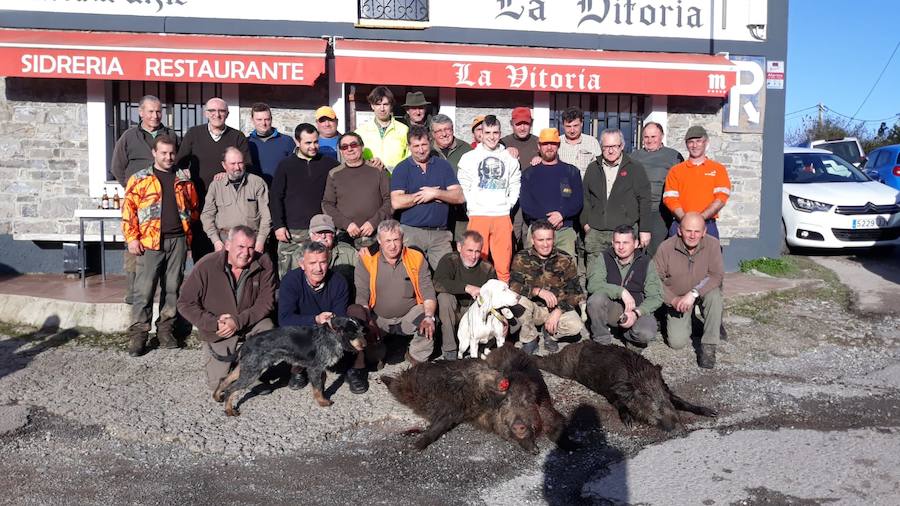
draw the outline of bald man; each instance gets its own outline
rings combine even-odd
[[[723,308],[722,282],[724,275],[723,257],[718,239],[707,234],[706,221],[700,213],[691,212],[684,215],[676,235],[669,238],[661,244],[654,258],[658,274],[663,284],[663,295],[666,311],[666,320],[668,343],[672,349],[682,349],[692,342],[692,319],[695,305],[699,305],[703,316],[703,332],[700,342],[698,365],[703,368],[711,369],[715,367],[716,347],[719,342]]]
[[[229,113],[227,103],[220,98],[210,98],[205,105],[205,113],[208,123],[191,127],[184,137],[178,152],[176,163],[178,167],[189,170],[202,206],[205,201],[207,190],[216,174],[224,171],[222,163],[226,149],[233,146],[242,153],[246,171],[250,172],[255,169],[249,165],[251,159],[248,140],[242,132],[225,124]],[[213,251],[213,246],[198,221],[195,225],[194,238],[191,248],[193,261],[197,263],[203,255]]]

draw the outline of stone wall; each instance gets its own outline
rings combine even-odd
[[[710,158],[725,165],[732,183],[732,193],[727,204],[720,214],[719,227],[722,238],[752,238],[759,237],[762,163],[763,134],[749,134],[723,133],[722,100],[690,97],[670,97],[668,104],[668,145],[680,151],[687,159],[687,152],[683,139],[690,125],[702,125],[707,131],[710,138],[708,153]]]
[[[456,117],[454,121],[455,136],[467,142],[472,142],[473,138],[471,127],[475,116],[493,114],[498,117],[501,124],[501,136],[505,136],[513,132],[510,125],[511,111],[516,107],[523,106],[533,108],[533,96],[532,92],[512,91],[472,90],[459,89],[456,96]]]
[[[253,85],[245,84],[240,86],[240,130],[245,133],[251,132],[253,127],[250,117],[250,111],[253,104],[259,102],[263,102],[269,105],[272,110],[273,124],[281,133],[292,136],[296,126],[301,123],[310,123],[315,125],[314,111],[319,107],[329,104],[327,84],[320,79],[313,87],[299,86],[281,86]],[[339,131],[344,132],[343,125],[339,125]]]
[[[86,85],[84,80],[69,80],[14,78],[0,78],[0,234],[78,234],[78,224],[73,215],[75,209],[92,206],[89,187],[86,100]]]

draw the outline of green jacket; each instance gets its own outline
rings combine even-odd
[[[611,300],[621,300],[622,286],[607,282],[607,273],[606,262],[601,258],[594,263],[594,269],[588,274],[587,289],[589,294],[599,293],[607,297]],[[643,286],[644,300],[637,308],[642,315],[651,314],[663,304],[662,292],[662,284],[653,262],[651,260]],[[617,261],[621,278],[625,280],[626,274],[633,264],[634,257],[630,263],[622,264]]]

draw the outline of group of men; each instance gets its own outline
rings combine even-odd
[[[370,347],[356,355],[346,377],[352,393],[368,390],[367,366],[383,358],[383,336],[390,333],[412,337],[405,359],[414,364],[439,357],[455,359],[457,322],[488,279],[499,278],[521,297],[507,326],[528,353],[557,351],[559,341],[580,337],[589,316],[592,339],[608,344],[617,336],[638,353],[656,335],[658,310],[664,306],[668,343],[677,349],[689,344],[694,306],[701,307],[705,327],[698,358],[701,367],[714,367],[721,318],[723,265],[715,218],[731,193],[726,168],[706,157],[709,136],[701,126],[690,127],[686,137],[689,159],[662,145],[663,127],[653,122],[643,126],[644,148],[626,155],[621,131],[606,129],[596,138],[583,134],[584,112],[572,107],[563,114],[564,137],[554,128],[531,134],[532,112],[523,106],[512,110],[512,133],[505,137],[496,115],[476,117],[472,145],[456,138],[451,117],[426,113],[429,103],[421,92],[407,93],[405,118],[393,117],[394,97],[388,87],[378,86],[367,96],[375,116],[352,132],[339,134],[337,114],[327,105],[315,111],[315,124],[299,124],[292,139],[273,128],[271,109],[263,103],[251,106],[252,132],[247,136],[225,124],[229,106],[217,97],[206,102],[207,123],[191,128],[180,142],[161,122],[161,102],[154,96],[143,97],[139,107],[140,124],[124,133],[114,148],[113,173],[126,188],[122,216],[127,247],[126,268],[132,280],[126,297],[132,303],[129,354],[143,354],[150,332],[154,292],[159,285],[160,311],[156,333],[161,348],[176,348],[176,319],[179,314],[198,329],[204,347],[221,355],[232,353],[242,340],[276,325],[322,325],[335,316],[350,315],[368,323]],[[213,389],[227,372],[228,365],[205,353],[208,385]],[[294,369],[289,385],[298,388],[306,385],[305,371]],[[188,250],[196,265],[182,285]],[[576,257],[584,253],[587,278]]]

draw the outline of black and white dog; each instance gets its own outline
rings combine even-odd
[[[363,324],[353,317],[334,317],[327,324],[309,327],[289,326],[273,329],[248,338],[234,355],[221,356],[213,352],[217,359],[236,363],[229,375],[223,379],[213,394],[213,398],[218,402],[226,401],[224,410],[228,416],[236,416],[240,414],[233,404],[238,392],[251,386],[266,369],[280,362],[284,362],[306,369],[312,385],[313,397],[321,407],[331,406],[334,402],[325,398],[323,393],[327,367],[333,366],[347,351],[352,352],[364,350],[366,343]]]

